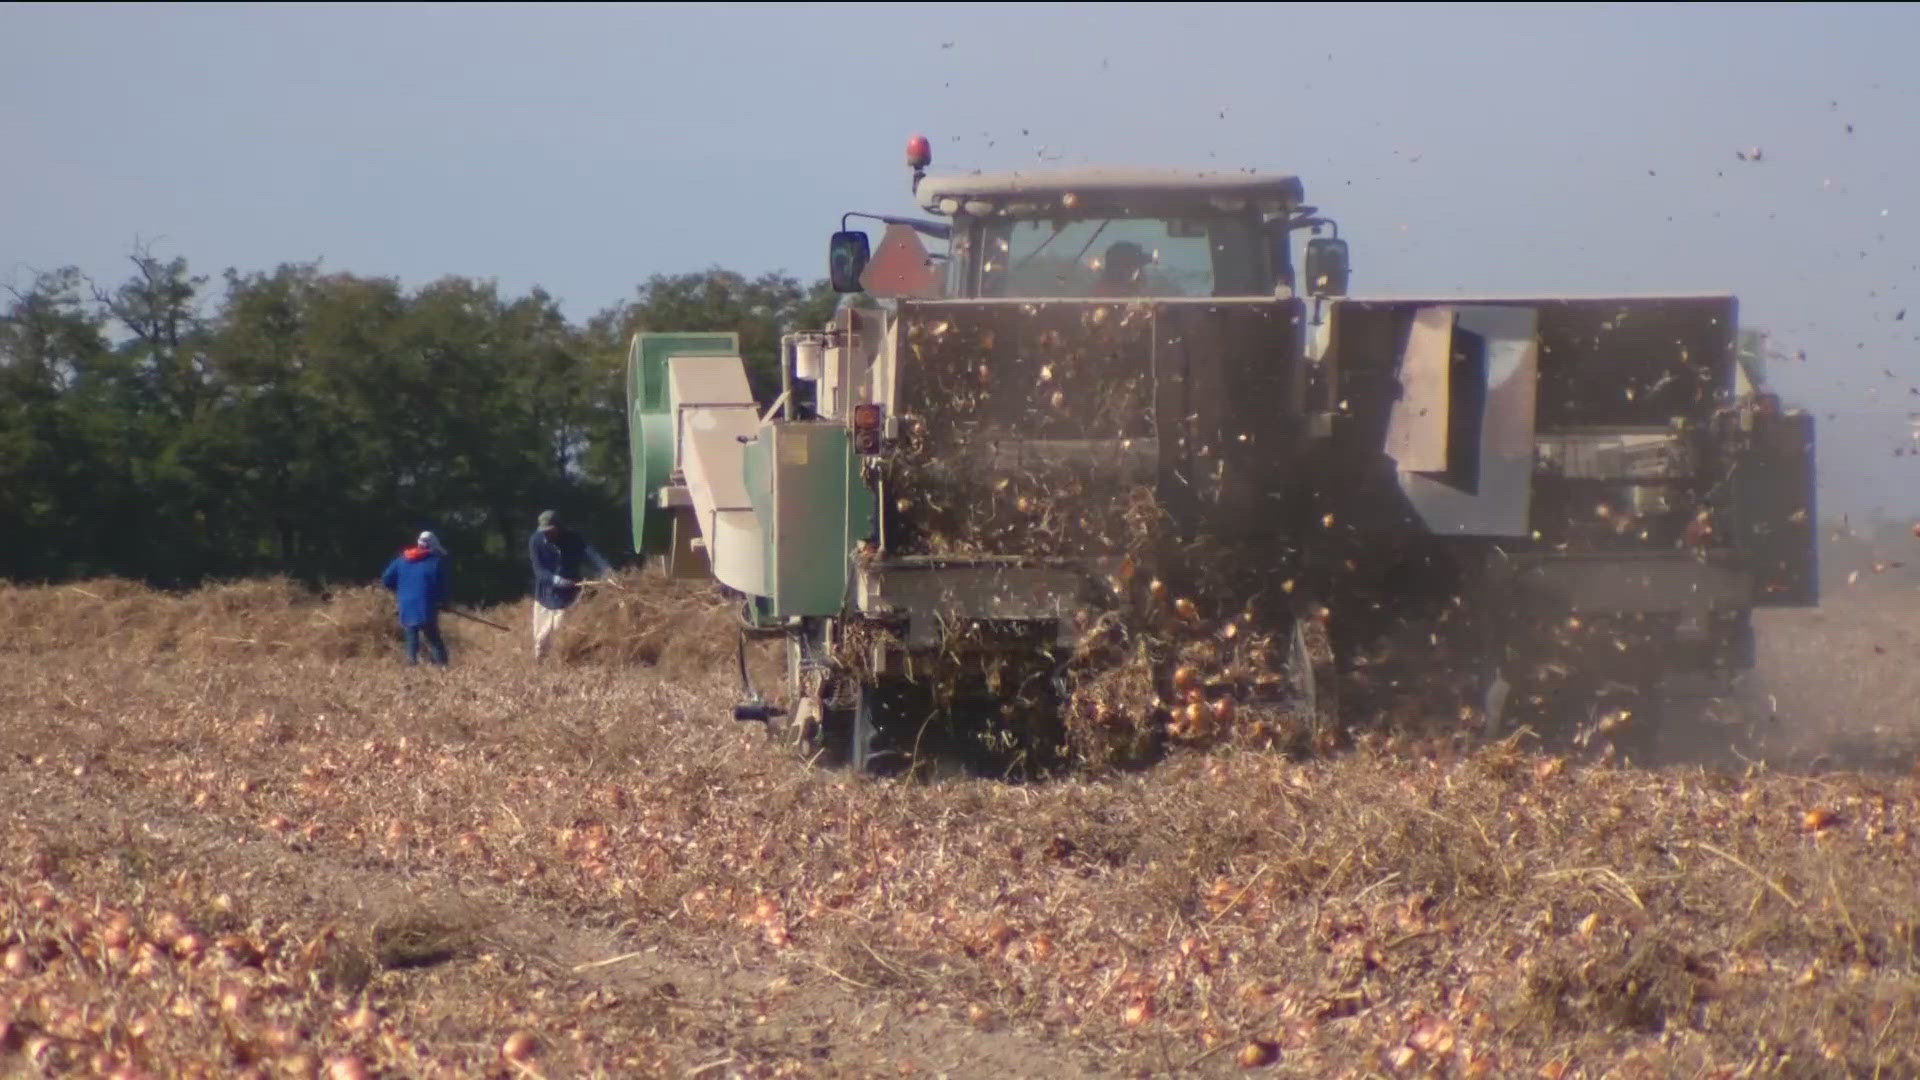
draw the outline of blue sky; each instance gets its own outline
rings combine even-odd
[[[1896,458],[1920,384],[1919,103],[1920,71],[1910,60],[1920,9],[1891,5],[777,5],[8,5],[0,6],[0,282],[68,263],[112,278],[137,238],[208,273],[302,260],[419,285],[445,273],[496,279],[509,293],[544,286],[578,319],[619,300],[648,275],[717,266],[822,275],[826,237],[844,209],[910,210],[901,144],[915,130],[932,137],[938,169],[1002,168],[1049,161],[1232,166],[1296,172],[1353,243],[1356,293],[1734,291],[1744,318],[1809,358],[1774,372],[1789,395],[1823,411],[1823,499],[1831,509],[1920,511],[1920,459]]]

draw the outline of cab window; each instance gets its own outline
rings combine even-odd
[[[1183,297],[1263,294],[1260,250],[1253,227],[1237,218],[1084,217],[1047,219],[1021,219],[984,222],[976,234],[979,295],[990,297],[1079,298],[1139,296]]]

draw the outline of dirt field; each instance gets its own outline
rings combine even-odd
[[[385,596],[358,592],[312,601],[281,585],[241,585],[174,601],[120,583],[0,591],[0,595],[0,1075],[295,1076],[1036,1076],[1210,1074],[1542,1076],[1908,1075],[1920,1074],[1920,967],[1915,928],[1920,785],[1912,776],[1920,645],[1904,626],[1916,583],[1891,570],[1836,591],[1825,609],[1762,622],[1763,682],[1748,693],[1778,716],[1676,736],[1673,756],[1717,767],[1603,768],[1496,746],[1468,754],[1380,739],[1319,763],[1230,750],[1183,754],[1148,774],[1020,788],[992,782],[877,783],[810,769],[756,725],[735,725],[726,615],[681,592],[608,593],[586,601],[562,666],[532,666],[521,606],[487,612],[512,632],[449,621],[454,670],[402,667]]]
[[[1787,766],[1815,770],[1841,768],[1907,771],[1920,761],[1920,570],[1906,562],[1920,563],[1920,539],[1903,536],[1878,542],[1830,542],[1823,554],[1826,572],[1821,609],[1764,613],[1760,619],[1760,661],[1746,696],[1754,716],[1776,715],[1779,721],[1758,726],[1772,758]]]

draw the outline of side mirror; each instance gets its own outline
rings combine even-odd
[[[831,237],[829,257],[831,286],[837,294],[862,292],[861,278],[871,257],[869,239],[863,231],[840,231]]]
[[[1345,240],[1331,237],[1316,237],[1309,240],[1305,251],[1304,274],[1307,293],[1314,296],[1345,296],[1348,290],[1350,271],[1348,246]]]

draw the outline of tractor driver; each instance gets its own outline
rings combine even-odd
[[[1108,248],[1102,260],[1098,287],[1099,295],[1109,297],[1137,296],[1144,292],[1145,272],[1152,262],[1151,256],[1139,245],[1130,241],[1118,241]]]

